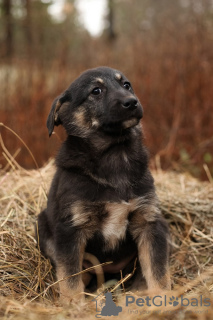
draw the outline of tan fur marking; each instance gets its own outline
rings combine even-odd
[[[147,283],[148,289],[152,290],[155,289],[160,289],[160,285],[159,284],[154,277],[153,273],[152,272],[152,267],[150,255],[151,249],[147,240],[145,237],[142,237],[139,242],[138,245],[138,246],[140,249],[138,255],[140,263],[142,267],[142,271]]]
[[[153,222],[160,218],[161,213],[158,207],[158,202],[157,198],[154,194],[150,194],[149,197],[142,197],[131,200],[131,208],[137,210],[135,215],[132,217],[130,225],[130,231],[133,237],[137,241],[138,249],[138,256],[141,266],[143,274],[146,280],[147,284],[149,290],[155,290],[159,291],[163,289],[171,289],[169,271],[168,261],[166,268],[167,270],[164,276],[160,279],[156,279],[153,273],[153,266],[151,260],[152,250],[153,250],[151,245],[152,235],[146,228],[149,222]]]
[[[124,161],[127,163],[129,162],[128,159],[127,155],[125,151],[122,152],[124,153],[122,153]]]
[[[59,99],[56,104],[56,106],[54,112],[54,120],[57,121],[59,116],[59,110],[64,109],[62,108],[67,107],[68,104],[69,106],[69,102],[65,102],[61,104]]]
[[[132,129],[132,133],[134,137],[135,136],[136,137],[142,129],[142,125],[140,121],[139,122],[136,126],[135,125]]]
[[[75,124],[79,127],[83,129],[84,128],[91,129],[91,127],[95,129],[97,129],[99,126],[99,122],[94,118],[90,120],[92,121],[86,121],[85,116],[85,109],[82,107],[80,107],[74,114],[74,124]]]
[[[99,226],[98,225],[98,218],[96,214],[94,214],[95,209],[95,207],[93,211],[93,207],[91,203],[87,204],[83,204],[85,203],[77,200],[70,208],[72,219],[71,221],[73,225],[74,226],[78,228],[83,230],[82,235],[82,241],[86,241],[88,239],[92,237],[92,236]]]
[[[134,199],[130,201],[131,205],[131,211],[137,210],[137,214],[134,215],[131,222],[130,229],[134,239],[136,239],[140,236],[143,229],[146,226],[147,222],[152,222],[156,220],[161,213],[157,205],[157,199],[153,196],[152,200],[148,199],[145,197],[140,197]]]
[[[99,127],[99,123],[96,119],[92,119],[92,127],[96,129]]]
[[[109,214],[103,225],[102,232],[104,237],[107,242],[107,245],[111,248],[115,248],[119,241],[125,237],[127,225],[128,225],[128,220],[127,218],[129,213],[130,207],[130,206],[127,202],[123,202],[121,203],[107,203],[105,207]]]
[[[139,209],[143,215],[143,219],[149,222],[154,221],[157,219],[155,218],[161,214],[161,213],[158,207],[158,202],[156,197],[153,193],[153,195],[151,195],[151,200],[148,198],[144,197],[140,197],[130,200],[132,212],[133,210],[137,210]]]
[[[45,250],[48,257],[52,257],[51,258],[54,262],[56,258],[55,257],[55,247],[52,240],[50,239],[49,238],[46,242],[46,245]]]
[[[83,108],[79,108],[74,114],[74,118],[77,125],[81,127],[85,127],[89,128],[90,127],[88,122],[86,122],[85,117],[85,109]]]
[[[59,110],[61,106],[60,100],[57,100],[57,102],[55,108],[54,115],[56,115],[56,114]]]
[[[156,216],[160,214],[160,210],[158,208],[157,203],[157,199],[153,196],[151,201],[149,198],[144,197],[140,197],[133,199],[129,200],[129,202],[113,203],[106,203],[106,209],[109,213],[109,217],[108,217],[106,222],[104,222],[104,228],[103,232],[108,233],[107,229],[107,225],[110,226],[111,231],[114,225],[116,229],[118,224],[122,223],[125,218],[126,220],[130,211],[140,210],[141,214],[133,219],[139,219],[138,223],[140,223],[142,220],[151,222],[156,220]],[[92,204],[90,203],[91,207],[90,210],[85,210],[85,206],[84,202],[78,201],[72,204],[71,209],[72,218],[72,222],[74,226],[81,226],[87,224],[87,227],[94,225],[96,219],[94,215],[93,208]],[[99,179],[98,182],[104,185],[105,181],[103,181]],[[90,222],[94,220],[94,223]],[[117,236],[117,229],[116,232]]]
[[[56,122],[58,119],[58,112],[61,106],[61,104],[59,100],[58,100],[55,107],[54,114],[54,121]]]
[[[71,300],[75,299],[81,299],[83,298],[83,294],[80,294],[84,292],[84,285],[82,280],[80,281],[79,281],[78,285],[73,288],[71,288],[68,279],[66,279],[68,277],[68,275],[65,270],[65,266],[61,265],[60,264],[57,268],[57,279],[62,281],[59,282],[60,295],[60,299],[63,304],[69,304]],[[63,279],[65,279],[66,280],[62,280]]]
[[[115,77],[117,80],[121,80],[121,75],[119,73],[115,73]]]
[[[122,123],[124,129],[125,128],[126,129],[134,126],[138,124],[138,119],[137,118],[134,118],[127,120]]]
[[[102,78],[97,78],[95,79],[98,83],[99,82],[102,84],[104,84],[104,82]]]
[[[162,289],[171,290],[171,279],[170,275],[169,266],[167,266],[167,270],[164,276],[160,279],[159,284],[160,282],[160,286]]]
[[[94,97],[91,95],[89,95],[88,98],[89,101],[94,101]]]
[[[71,207],[71,213],[73,214],[72,219],[73,226],[80,226],[84,225],[88,222],[89,218],[89,217],[91,213],[86,213],[84,212],[84,208],[83,204],[79,201],[76,201]]]
[[[167,270],[165,274],[160,280],[156,280],[152,272],[152,267],[151,258],[150,256],[152,248],[150,247],[148,239],[142,236],[140,240],[139,241],[138,246],[140,249],[138,255],[140,263],[142,267],[142,271],[147,283],[148,289],[151,290],[158,290],[165,289],[169,290],[171,289],[170,278],[169,268],[167,265]]]

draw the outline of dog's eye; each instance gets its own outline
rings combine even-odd
[[[125,89],[130,90],[131,86],[129,82],[124,82],[123,87],[124,85]]]
[[[93,89],[91,93],[94,95],[99,95],[102,91],[102,89],[98,87],[97,87]]]

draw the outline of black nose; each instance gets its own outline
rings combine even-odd
[[[123,101],[122,105],[123,107],[128,109],[133,110],[137,108],[138,101],[134,98],[127,98],[127,99]]]

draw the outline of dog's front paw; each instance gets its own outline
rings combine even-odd
[[[78,305],[83,303],[85,301],[84,286],[83,282],[81,280],[76,288],[76,286],[73,288],[71,284],[68,280],[64,280],[59,283],[60,295],[60,303],[63,305],[78,304]]]
[[[80,306],[78,305],[83,305],[85,301],[85,295],[83,290],[79,291],[69,289],[68,291],[67,289],[65,293],[63,289],[60,293],[60,301],[61,305],[66,306],[75,305]]]

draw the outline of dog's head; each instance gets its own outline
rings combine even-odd
[[[52,133],[55,125],[62,124],[68,135],[74,135],[82,137],[87,137],[92,133],[101,131],[109,135],[122,135],[138,124],[143,114],[142,107],[138,99],[135,94],[129,81],[121,72],[107,67],[100,67],[88,70],[81,74],[70,86],[67,90],[54,100],[47,122],[47,126],[50,136]]]

